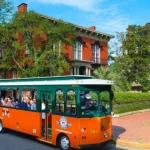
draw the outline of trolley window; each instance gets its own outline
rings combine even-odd
[[[74,90],[70,90],[67,92],[66,101],[66,114],[71,115],[76,115],[76,94]]]
[[[36,111],[37,109],[37,105],[36,107],[37,103],[37,95],[36,97],[37,93],[37,90],[36,89],[32,90],[34,89],[26,89],[22,90],[22,93],[21,106],[20,105],[21,109]]]
[[[97,115],[99,113],[98,110],[98,96],[96,92],[92,91],[81,91],[80,94],[81,111],[81,115]]]
[[[58,113],[64,113],[64,94],[63,90],[60,89],[56,91],[55,96],[55,105],[56,103],[55,108],[55,112]]]
[[[111,110],[111,106],[110,93],[107,91],[103,91],[100,93],[100,97],[101,111],[104,112],[110,112]]]
[[[1,106],[10,107],[18,108],[19,106],[18,102],[19,96],[19,89],[16,88],[12,89],[8,88],[10,89],[1,89],[0,91],[1,99],[0,104]]]

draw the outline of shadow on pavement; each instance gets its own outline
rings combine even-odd
[[[36,141],[36,138],[34,136],[30,135],[20,132],[9,129],[7,129],[6,132],[7,133],[14,136],[19,137],[26,139],[29,139],[33,141]]]
[[[118,126],[114,126],[113,124],[112,128],[113,136],[113,141],[114,147],[117,147],[116,143],[117,145],[116,141],[120,139],[120,135],[125,132],[126,132],[126,129],[122,127]],[[114,148],[117,150],[122,150],[124,149]]]
[[[127,130],[125,128],[118,126],[114,126],[113,124],[112,128],[113,132],[113,139],[116,140],[120,139],[119,135],[120,137],[120,133],[121,134],[125,132]]]
[[[8,129],[7,128],[6,133],[9,133],[7,134],[12,135],[14,137],[15,136],[19,138],[19,136],[22,140],[23,139],[34,142],[35,143],[39,143],[43,145],[48,146],[51,148],[57,149],[57,147],[48,143],[42,142],[38,140],[37,140],[35,136],[30,135],[20,132]]]
[[[42,143],[40,144],[47,146],[45,145],[50,146],[50,148],[57,149],[55,150],[60,149],[52,145],[38,141],[36,138],[30,135],[29,135],[15,131],[11,130],[7,130],[7,131],[9,134],[10,135],[11,135],[22,138],[23,140],[23,138],[27,140],[32,141],[35,143]],[[119,139],[119,135],[125,132],[126,130],[125,128],[118,126],[113,126],[113,136],[114,140],[115,140]],[[115,146],[117,145],[114,143],[112,144],[111,144],[104,146],[99,146],[96,148],[93,149],[95,150],[127,150],[123,148],[119,148]],[[89,150],[94,150],[90,148],[91,149],[86,149]]]

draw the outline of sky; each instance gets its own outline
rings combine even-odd
[[[13,4],[15,13],[17,10],[17,6],[21,4],[21,3],[25,3],[28,4],[28,10],[32,10],[36,12],[40,13],[44,15],[72,23],[78,25],[85,27],[96,26],[96,30],[100,32],[102,32],[116,36],[116,32],[125,32],[129,24],[130,25],[140,25],[144,26],[146,23],[150,22],[150,0],[11,0]]]

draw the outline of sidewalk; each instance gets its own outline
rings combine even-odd
[[[139,113],[131,115],[115,118],[113,118],[113,138],[116,144],[116,145],[121,146],[130,147],[134,147],[144,149],[148,149],[150,150],[150,112],[142,112],[144,113]]]

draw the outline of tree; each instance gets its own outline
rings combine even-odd
[[[116,66],[111,67],[113,66],[111,66],[109,69],[104,67],[100,67],[94,70],[93,73],[93,77],[96,78],[100,79],[111,80],[115,82],[115,83],[112,87],[114,92],[115,90],[115,92],[126,91],[127,89],[127,85],[125,84],[127,84],[122,78],[120,75],[114,68],[116,68]]]
[[[10,18],[11,11],[13,7],[12,8],[12,3],[10,1],[4,0],[0,0],[0,50],[3,49],[4,45],[4,41],[6,41],[4,39],[6,38],[3,38],[7,36],[4,36],[8,33],[7,32],[4,26],[5,26],[6,23]]]
[[[114,63],[116,57],[117,55],[117,57],[122,55],[122,52],[120,50],[120,44],[117,40],[116,42],[117,39],[112,41],[109,43],[108,50],[108,54],[109,64],[110,66],[113,62]]]
[[[112,75],[113,73],[113,79],[111,80],[115,81],[114,90],[114,91],[118,92],[125,91],[130,91],[131,89],[131,85],[129,81],[128,83],[128,79],[127,81],[126,76],[123,75],[123,69],[121,65],[116,61],[111,65],[110,65],[109,69],[111,73]]]
[[[5,46],[3,50],[4,56],[1,61],[0,65],[0,69],[5,70],[16,70],[20,77],[34,77],[50,75],[50,76],[55,75],[62,75],[68,68],[69,70],[69,65],[65,58],[63,53],[64,45],[71,44],[72,40],[66,37],[69,34],[73,34],[75,30],[70,23],[66,24],[61,21],[56,22],[52,24],[48,19],[44,18],[32,11],[29,12],[15,14],[12,20],[9,24],[5,25],[5,33],[7,33],[4,39]]]
[[[122,37],[122,34],[118,34],[118,36],[122,44],[122,47],[121,47],[123,55],[122,56],[117,58],[117,61],[120,66],[120,71],[123,73],[121,73],[126,79],[128,81],[131,83],[134,81],[141,84],[142,88],[143,91],[147,91],[150,90],[150,27],[146,26],[147,25],[144,26],[130,25],[127,30],[127,33],[126,31]]]
[[[9,16],[11,12],[13,7],[12,8],[12,3],[10,1],[4,0],[0,0],[0,23],[4,23],[10,19],[9,17],[11,16]]]
[[[96,69],[93,71],[94,78],[104,79],[108,80],[112,80],[112,75],[110,73],[109,69],[104,67],[100,67]]]

